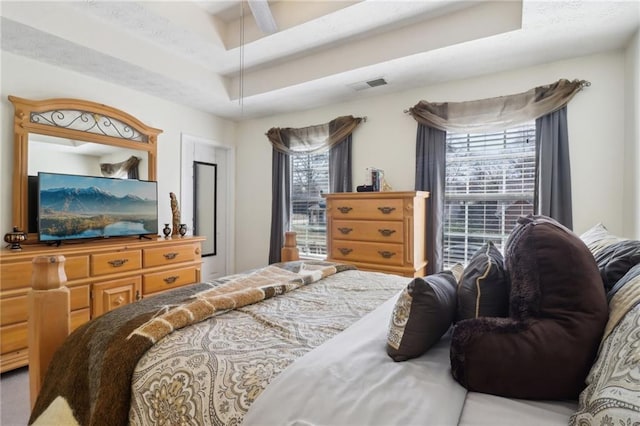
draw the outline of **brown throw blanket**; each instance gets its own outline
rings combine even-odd
[[[31,415],[29,423],[48,420],[39,417],[56,400],[62,399],[72,411],[74,419],[81,425],[127,425],[130,401],[130,379],[140,357],[160,339],[175,330],[236,308],[261,301],[296,289],[338,272],[353,268],[349,266],[323,262],[292,262],[269,266],[250,273],[234,275],[212,283],[197,284],[145,299],[139,302],[116,309],[91,321],[72,333],[54,357]]]

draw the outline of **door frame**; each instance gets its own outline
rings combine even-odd
[[[198,144],[206,145],[215,149],[223,151],[226,156],[226,185],[224,189],[225,194],[226,218],[226,228],[218,230],[225,233],[225,247],[218,247],[218,251],[225,250],[226,258],[225,263],[226,275],[235,273],[235,148],[221,143],[214,140],[191,135],[182,132],[181,135],[180,185],[181,191],[181,204],[185,206],[185,194],[189,193],[193,195],[193,181],[185,182],[185,176],[186,168],[194,168],[191,160],[186,164],[187,157],[185,153],[190,148]]]

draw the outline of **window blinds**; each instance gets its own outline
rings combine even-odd
[[[294,155],[290,156],[291,166],[291,230],[297,233],[296,237],[299,251],[301,256],[310,257],[324,257],[326,253],[326,204],[322,194],[329,193],[329,151],[319,154],[312,154]]]
[[[448,267],[456,263],[466,265],[473,254],[487,241],[491,241],[501,250],[519,216],[533,213],[535,185],[535,122],[529,122],[519,127],[497,132],[478,134],[447,134],[444,235],[444,266]]]

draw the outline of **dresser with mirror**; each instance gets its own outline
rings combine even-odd
[[[14,107],[13,173],[12,178],[12,224],[28,236],[19,249],[4,247],[0,253],[0,371],[4,372],[28,364],[27,324],[27,296],[31,286],[32,261],[37,256],[65,255],[65,270],[70,297],[72,331],[92,318],[125,304],[177,287],[200,281],[202,237],[172,235],[167,238],[156,235],[120,236],[111,238],[69,239],[49,245],[39,241],[38,220],[37,176],[39,172],[84,176],[104,176],[105,165],[119,164],[135,157],[138,168],[135,177],[147,181],[157,181],[157,138],[162,131],[146,125],[124,111],[91,101],[72,99],[31,100],[8,96]],[[168,204],[157,208],[170,208]]]

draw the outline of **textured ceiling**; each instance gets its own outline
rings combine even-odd
[[[134,89],[231,119],[238,120],[286,112],[526,66],[623,47],[638,28],[640,20],[640,4],[637,0],[617,1],[384,1],[272,1],[269,5],[279,30],[273,34],[262,34],[257,27],[247,5],[238,1],[106,1],[40,2],[3,0],[1,10],[2,49]],[[390,84],[365,90],[354,90],[353,84],[382,77]]]

